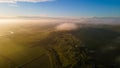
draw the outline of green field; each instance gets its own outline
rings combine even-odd
[[[25,31],[25,32],[18,30],[20,31],[16,31],[16,33],[12,34],[5,35],[0,37],[0,68],[32,68],[37,66],[41,67],[40,66],[43,68],[48,68],[52,65],[50,65],[48,54],[47,56],[46,51],[43,47],[40,47],[44,45],[38,44],[35,43],[41,41],[39,40],[46,38],[49,33],[50,32],[33,31],[34,32],[29,31]],[[20,30],[25,30],[24,28]],[[46,62],[43,62],[44,61]]]

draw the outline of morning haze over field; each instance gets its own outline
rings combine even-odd
[[[0,68],[120,68],[120,1],[118,0],[0,0]]]

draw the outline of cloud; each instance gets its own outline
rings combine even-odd
[[[39,2],[50,2],[55,0],[0,0],[0,3],[11,3],[24,2],[30,2],[34,3]]]
[[[8,6],[16,7],[20,7],[16,4],[11,4]]]
[[[57,32],[58,31],[63,31],[66,30],[64,31],[74,30],[78,28],[78,26],[74,23],[63,23],[59,25],[56,27]]]

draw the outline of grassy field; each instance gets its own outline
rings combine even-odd
[[[34,32],[18,32],[13,34],[2,36],[0,38],[0,68],[18,68],[16,67],[24,68],[24,65],[25,66],[28,66],[30,64],[30,66],[28,68],[33,68],[32,66],[33,63],[33,65],[36,64],[36,63],[42,67],[43,66],[44,68],[48,68],[51,66],[49,66],[50,64],[48,58],[49,60],[49,58],[46,53],[45,49],[40,46],[43,46],[39,44],[39,47],[37,43],[36,45],[35,43],[40,41],[42,39],[46,37],[49,32],[38,32],[32,31]],[[32,63],[31,65],[31,61]],[[47,63],[47,67],[46,65]],[[25,67],[25,68],[26,68],[28,67]],[[43,62],[44,61],[46,62]]]

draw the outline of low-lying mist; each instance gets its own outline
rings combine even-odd
[[[55,27],[57,29],[55,30],[61,31],[65,30],[66,31],[70,30],[74,30],[78,28],[78,26],[74,23],[63,23],[61,24],[60,24]]]
[[[0,19],[0,33],[3,32],[13,29],[19,28],[19,29],[21,28],[22,30],[25,26],[25,29],[33,29],[35,26],[35,28],[44,27],[51,28],[52,25],[52,28],[55,28],[55,30],[60,30],[58,31],[65,30],[74,30],[78,28],[78,26],[79,28],[81,24],[110,24],[114,25],[112,24],[119,25],[120,23],[120,18],[118,17],[110,17],[106,18],[102,17],[104,18],[100,17],[102,18],[96,17],[90,17],[86,18],[79,18],[75,19],[69,18],[14,18],[4,19]]]

